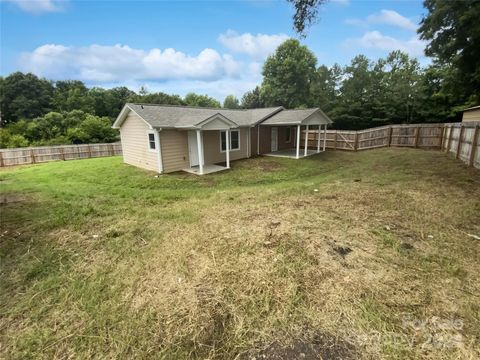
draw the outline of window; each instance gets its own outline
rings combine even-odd
[[[155,150],[156,148],[155,136],[154,133],[148,133],[148,137],[149,147],[150,150]]]
[[[240,149],[240,131],[238,130],[230,130],[230,149],[231,151]],[[225,130],[220,132],[221,146],[221,152],[225,152],[226,150],[226,134]]]
[[[285,138],[286,143],[290,143],[291,141],[291,135],[292,129],[291,127],[287,127],[286,129],[285,127]]]

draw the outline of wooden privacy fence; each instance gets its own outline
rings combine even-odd
[[[364,150],[382,147],[407,147],[437,149],[452,153],[457,157],[469,165],[480,168],[479,129],[480,122],[472,122],[470,123],[454,123],[391,125],[357,131],[333,130],[327,130],[326,135],[326,148],[353,151]],[[312,148],[317,148],[317,142],[318,130],[309,130],[308,146]],[[301,137],[302,145],[305,138],[305,131],[303,131]],[[323,131],[321,131],[321,146],[323,146]]]
[[[61,145],[55,146],[35,147],[25,148],[0,149],[0,167],[19,165],[40,163],[58,160],[71,160],[122,155],[121,143],[102,143],[100,144]]]
[[[447,153],[452,153],[456,158],[461,160],[469,165],[480,169],[480,133],[479,126],[480,122],[467,122],[465,123],[459,123],[445,124],[445,129],[442,138],[441,150]]]

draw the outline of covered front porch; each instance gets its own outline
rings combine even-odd
[[[189,167],[182,170],[186,172],[197,175],[204,175],[230,169],[230,155],[232,139],[231,130],[238,128],[237,124],[218,113],[204,122],[194,129],[186,129],[188,132],[188,141]],[[213,133],[220,134],[220,143],[218,148],[214,150],[217,155],[224,154],[220,162],[210,163],[206,162],[205,149],[205,137]],[[207,145],[213,145],[207,141]],[[225,166],[219,165],[219,163],[225,164]],[[208,150],[212,151],[211,146]]]
[[[307,125],[303,126],[299,125],[295,126],[295,136],[292,148],[286,148],[274,150],[274,146],[272,146],[272,151],[264,154],[265,156],[280,157],[298,159],[310,156],[325,151],[326,147],[326,136],[327,124],[315,126]],[[315,148],[309,147],[309,138],[312,133],[312,130],[317,130],[318,134]],[[303,142],[301,137],[302,131],[304,134]],[[281,128],[285,128],[285,126],[278,126]],[[289,124],[288,127],[292,127]],[[273,132],[277,133],[278,131]]]
[[[271,151],[265,151],[263,155],[298,159],[310,156],[325,151],[326,147],[326,135],[327,125],[333,122],[319,109],[300,109],[296,110],[287,110],[279,113],[266,120],[261,126],[268,126],[271,130]],[[319,134],[314,139],[316,145],[312,146],[310,137],[314,132]],[[279,130],[286,131],[284,141],[278,137]],[[304,139],[300,138],[303,131]]]

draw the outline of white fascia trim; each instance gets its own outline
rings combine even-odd
[[[120,113],[117,117],[115,121],[112,126],[112,128],[116,129],[120,129],[127,116],[130,111],[132,112],[145,122],[149,128],[149,129],[153,129],[152,125],[146,121],[146,120],[137,113],[130,107],[128,105],[124,105],[124,106]]]
[[[223,115],[219,113],[217,113],[200,122],[195,125],[196,127],[201,128],[206,125],[212,121],[217,120],[217,119],[223,122],[232,128],[236,128],[240,127],[234,122]]]

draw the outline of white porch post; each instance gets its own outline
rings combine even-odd
[[[320,145],[321,129],[321,125],[318,126],[317,139],[317,153],[321,152],[320,151]]]
[[[296,142],[296,159],[299,159],[300,143],[301,125],[297,125]]]
[[[226,135],[226,166],[228,170],[230,167],[230,131],[228,128],[225,133]]]
[[[305,139],[304,150],[304,156],[306,157],[308,153],[308,143],[309,129],[309,125],[306,125]]]
[[[163,165],[161,149],[160,135],[160,131],[163,129],[157,129],[154,134],[155,144],[157,151],[157,161],[158,171],[160,174],[163,173]]]
[[[324,127],[324,139],[323,146],[323,150],[324,152],[326,148],[327,134],[327,124],[325,124]]]
[[[196,130],[197,143],[197,147],[199,162],[199,174],[202,175],[203,175],[204,162],[204,158],[202,142],[201,130]]]

